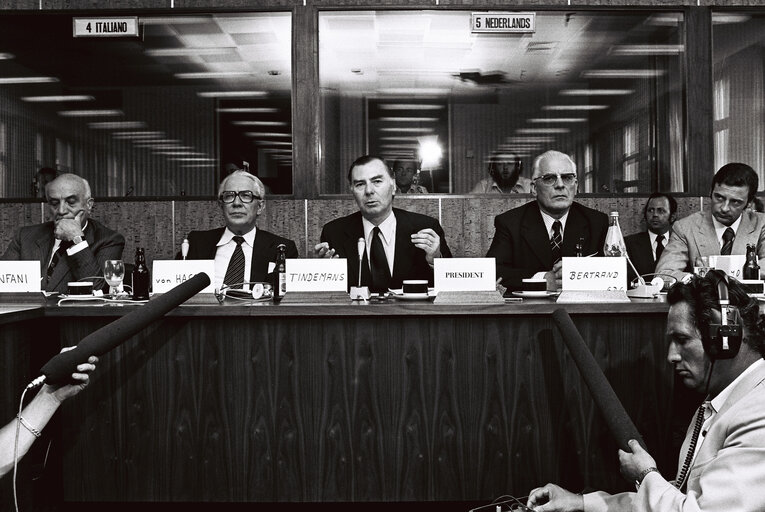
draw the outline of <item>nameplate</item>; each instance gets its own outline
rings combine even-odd
[[[562,262],[562,289],[575,291],[618,290],[627,290],[627,268],[626,257],[590,257],[586,258],[576,257],[563,257]]]
[[[36,260],[32,261],[0,261],[0,292],[41,292],[41,277],[40,262]]]
[[[741,279],[743,274],[743,268],[746,262],[746,255],[710,255],[708,259],[710,267],[720,270],[737,279]]]
[[[435,258],[434,263],[434,287],[436,291],[487,291],[496,289],[496,264],[494,258]]]
[[[301,259],[286,259],[286,292],[338,291],[347,292],[348,282],[348,276],[347,260],[343,258],[321,259]]]
[[[214,260],[153,260],[152,285],[153,293],[165,293],[196,275],[203,272],[209,276],[211,284],[198,293],[214,293],[215,267]]]

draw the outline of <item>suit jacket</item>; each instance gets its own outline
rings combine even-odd
[[[410,235],[426,228],[432,228],[440,237],[440,251],[442,257],[452,257],[446,241],[444,232],[438,220],[428,216],[395,208],[392,211],[396,218],[396,234],[394,264],[390,288],[401,288],[404,279],[426,279],[433,285],[433,270],[426,261],[425,252],[412,244]],[[333,220],[322,227],[321,242],[328,242],[330,248],[335,249],[338,256],[347,259],[350,286],[358,284],[359,261],[357,249],[357,240],[364,237],[361,212],[356,212],[348,216]],[[362,262],[362,285],[367,286],[371,283],[371,275],[366,254]]]
[[[590,512],[633,510],[640,511],[727,511],[745,512],[765,511],[765,414],[765,367],[759,367],[737,384],[721,409],[712,419],[706,436],[687,475],[687,491],[683,493],[657,473],[648,473],[637,493],[623,493],[612,496],[601,492],[584,495],[585,511]],[[693,428],[691,424],[680,452],[679,464],[683,464]]]
[[[549,235],[545,227],[537,201],[532,201],[521,206],[503,213],[495,217],[495,234],[486,256],[496,258],[497,276],[502,278],[502,284],[509,289],[520,289],[522,279],[531,277],[537,272],[550,270],[554,264]],[[583,255],[595,253],[603,255],[603,248],[608,227],[608,216],[600,212],[575,202],[570,207],[563,234],[562,256],[576,256],[576,245],[581,237],[583,240]]]
[[[254,282],[270,282],[271,276],[268,271],[268,263],[276,261],[278,244],[286,244],[286,258],[298,258],[299,254],[295,242],[258,228],[256,232],[251,259],[251,269],[249,281]],[[205,231],[191,231],[188,235],[189,246],[188,259],[215,259],[218,243],[226,227],[222,227]]]
[[[700,256],[720,255],[720,247],[712,220],[711,212],[697,212],[673,223],[669,240],[656,267],[656,272],[671,275],[679,280],[683,279],[688,273],[692,272],[695,260]],[[755,244],[757,248],[758,259],[765,258],[765,214],[751,211],[744,211],[733,243],[732,254],[746,255],[746,244]]]
[[[123,235],[90,218],[83,237],[88,243],[88,247],[70,256],[66,254],[60,258],[49,281],[44,286],[44,290],[66,293],[68,282],[94,276],[103,277],[104,261],[112,259],[121,259],[125,242]],[[42,276],[46,275],[48,264],[51,258],[54,241],[54,222],[50,222],[22,227],[16,232],[12,241],[0,259],[5,260],[36,260],[40,262]]]
[[[630,259],[640,275],[653,274],[655,271],[656,263],[654,256],[649,233],[645,231],[625,237],[625,245]],[[630,281],[636,277],[632,269],[628,264],[628,278]],[[664,235],[665,237],[664,245],[666,249],[668,233]]]

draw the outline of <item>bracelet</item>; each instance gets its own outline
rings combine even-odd
[[[635,483],[638,488],[642,483],[642,482],[647,475],[652,472],[658,472],[658,469],[655,467],[649,467],[641,472],[639,476],[636,480]]]
[[[37,438],[41,438],[41,432],[27,423],[27,422],[21,415],[17,414],[17,418],[21,425],[23,426],[32,434]]]

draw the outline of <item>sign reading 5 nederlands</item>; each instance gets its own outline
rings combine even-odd
[[[137,17],[109,17],[107,18],[73,18],[73,37],[138,37],[138,24]]]
[[[531,33],[535,32],[535,13],[472,13],[471,24],[471,31],[474,33]]]

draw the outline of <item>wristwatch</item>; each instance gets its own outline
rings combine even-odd
[[[76,245],[82,243],[83,239],[83,237],[81,236],[76,236],[71,240],[74,245]]]

